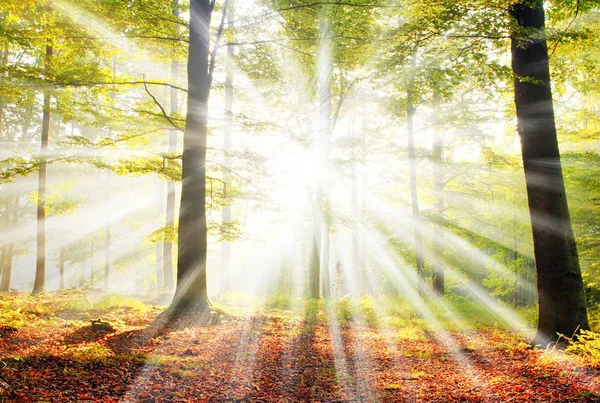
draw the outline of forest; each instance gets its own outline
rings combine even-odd
[[[0,19],[0,402],[600,402],[600,0],[1,0]]]

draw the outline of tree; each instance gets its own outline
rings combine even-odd
[[[550,81],[547,44],[544,36],[545,18],[543,2],[537,1],[532,4],[521,2],[510,7],[510,14],[515,24],[511,37],[512,67],[514,74],[514,95],[527,191],[533,233],[534,253],[536,262],[539,312],[537,331],[534,343],[543,345],[558,338],[557,334],[571,335],[582,329],[589,329],[581,272],[575,240],[571,224],[564,184],[556,130]]]
[[[222,225],[227,227],[231,222],[231,207],[228,201],[228,197],[227,193],[229,190],[227,187],[230,181],[230,177],[229,169],[231,169],[231,158],[230,154],[232,150],[231,138],[233,129],[233,68],[234,50],[233,46],[227,46],[227,60],[225,86],[225,103],[224,107],[225,119],[223,146],[224,159],[223,164],[223,174],[222,178],[224,185],[224,195],[225,203],[222,210]],[[230,274],[231,243],[224,238],[221,242],[221,286],[223,291],[228,291],[230,287]],[[229,30],[233,30],[235,22],[234,15],[234,1],[232,0],[229,5],[228,26]]]
[[[45,161],[46,155],[48,149],[50,122],[50,93],[47,88],[44,92],[41,145],[42,161],[39,168],[38,187],[37,214],[37,248],[36,271],[34,284],[32,293],[36,294],[45,290],[46,237],[45,221],[46,217],[45,205],[46,191],[47,165]],[[44,64],[46,73],[50,67],[50,63],[53,51],[52,45],[49,42],[46,46],[46,56]]]
[[[173,245],[170,239],[166,239],[163,243],[163,267],[162,276],[164,288],[169,289],[173,289],[173,268],[172,257]],[[170,179],[167,183],[166,224],[167,228],[173,228],[175,220],[175,182]],[[179,112],[177,88],[170,88],[170,107],[171,115],[175,114]],[[171,129],[169,133],[169,153],[175,153],[177,146],[177,130]],[[174,57],[171,63],[171,78],[175,84],[179,71],[179,63]],[[178,0],[173,0],[173,15],[177,18],[179,15]]]
[[[187,66],[188,74],[188,90],[187,111],[182,162],[182,188],[178,232],[177,284],[171,310],[175,312],[205,312],[208,308],[206,272],[207,252],[206,187],[206,153],[208,130],[208,102],[213,71],[217,48],[214,49],[209,63],[210,24],[214,3],[204,0],[190,0],[190,11],[189,49]],[[227,1],[225,1],[223,14],[224,18],[227,10]],[[222,23],[216,41],[217,45],[222,28]]]
[[[11,241],[10,243],[2,248],[2,257],[0,261],[0,269],[1,273],[0,290],[6,292],[10,291],[10,284],[12,272],[12,264],[14,248],[14,242]],[[14,203],[11,207],[11,198],[7,198],[5,212],[5,230],[17,228],[18,220],[19,197],[17,194],[14,198]]]
[[[416,108],[414,100],[414,84],[410,78],[410,82],[407,86],[406,104],[407,120],[408,153],[409,165],[409,169],[411,197],[411,204],[413,224],[413,231],[415,247],[415,258],[417,273],[422,279],[424,273],[424,267],[423,244],[420,225],[420,218],[417,187],[416,156],[414,140],[414,117]]]

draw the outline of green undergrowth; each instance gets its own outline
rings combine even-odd
[[[109,293],[98,290],[69,290],[69,291],[50,293],[41,293],[32,297],[29,293],[20,293],[0,294],[0,326],[18,329],[28,323],[34,323],[42,321],[56,322],[73,321],[85,321],[111,315],[115,320],[124,312],[143,314],[154,308],[153,307],[133,297]]]
[[[245,300],[243,294],[229,293],[217,298],[219,308],[235,316],[246,317],[256,315],[267,315],[275,317],[288,318],[292,317],[312,323],[330,323],[342,326],[361,326],[386,329],[397,332],[404,338],[419,338],[427,331],[433,331],[441,329],[454,332],[484,329],[516,329],[535,326],[537,310],[534,306],[515,308],[498,303],[493,307],[489,307],[474,299],[450,295],[440,298],[423,296],[415,299],[401,296],[388,296],[377,298],[370,295],[351,296],[347,295],[337,299],[308,299],[294,298],[288,294],[278,292],[263,298],[250,297]]]
[[[584,364],[596,367],[600,367],[600,333],[582,330],[577,338],[572,338],[568,339],[569,344],[564,351],[578,356]]]
[[[424,296],[412,298],[405,296],[375,296],[367,295],[353,296],[349,295],[336,299],[304,299],[280,292],[264,297],[253,297],[239,293],[229,293],[213,299],[213,306],[231,318],[242,320],[251,316],[264,315],[286,319],[302,320],[311,323],[324,323],[341,326],[361,326],[398,332],[400,338],[419,339],[427,331],[447,330],[453,332],[495,328],[502,329],[517,329],[521,326],[535,326],[537,309],[533,306],[516,309],[499,303],[494,307],[489,307],[474,299],[450,295],[441,298]],[[160,309],[146,302],[152,300],[152,296],[143,299],[91,289],[87,290],[74,290],[52,293],[43,293],[33,297],[26,293],[0,294],[0,325],[18,329],[26,323],[42,320],[87,321],[101,317],[110,320],[118,321],[123,316],[137,317],[137,325],[142,325],[150,319],[149,313],[158,313]],[[591,318],[597,317],[597,310],[589,312]]]

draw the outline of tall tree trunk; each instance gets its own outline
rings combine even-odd
[[[111,170],[107,168],[106,173],[105,202],[106,204],[105,217],[105,248],[104,252],[105,257],[104,272],[104,289],[109,289],[111,262],[111,245],[112,239],[111,235],[112,231],[111,224],[111,185],[110,180],[111,174]],[[116,57],[113,56],[112,63],[113,64],[112,69],[113,78],[117,75],[117,62]],[[110,99],[114,101],[115,97],[115,93],[111,92],[109,94]],[[109,137],[112,137],[112,130],[109,128]]]
[[[104,268],[104,288],[107,289],[109,288],[110,273],[111,251],[111,231],[111,220],[110,215],[111,211],[111,207],[110,176],[111,171],[107,168],[106,173],[105,200],[106,206],[105,215],[106,213],[105,221],[106,219],[105,228],[105,246],[104,255],[105,259]]]
[[[319,225],[320,219],[318,211],[319,209],[318,200],[312,203],[313,226],[312,235],[312,241],[310,247],[309,272],[309,292],[308,294],[309,298],[320,298],[320,259],[321,233]]]
[[[164,241],[157,240],[155,243],[155,257],[156,265],[155,263],[156,281],[156,291],[161,292],[164,287],[163,276],[164,258],[163,254],[164,246]],[[158,194],[159,206],[158,207],[159,211],[163,211],[165,202],[164,204],[163,198],[164,194],[164,184],[161,178],[157,178],[157,190]]]
[[[172,254],[173,248],[172,240],[169,238],[164,241],[163,246],[163,269],[162,276],[164,288],[171,290],[174,288],[173,277],[173,258]],[[167,183],[166,223],[166,228],[173,229],[175,220],[175,183],[170,180]],[[171,87],[170,94],[170,105],[171,115],[179,112],[177,89]],[[172,153],[176,152],[177,146],[177,131],[173,129],[169,134],[169,145],[168,152]],[[179,64],[176,60],[172,60],[171,65],[171,79],[175,85],[179,72]],[[179,17],[178,0],[173,0],[173,16]]]
[[[2,247],[2,257],[0,261],[1,278],[0,283],[0,291],[7,292],[10,290],[10,283],[12,271],[12,257],[14,244],[11,240],[10,243]],[[18,196],[15,196],[15,203],[13,207],[10,206],[11,203],[10,198],[7,198],[5,212],[5,223],[4,228],[6,233],[17,226],[15,224],[16,220],[18,201]]]
[[[5,290],[2,286],[5,281],[5,276],[7,264],[7,257],[8,245],[4,245],[1,249],[0,264],[0,291],[5,292],[9,290]]]
[[[65,286],[65,274],[64,267],[65,269],[65,264],[66,246],[62,246],[60,250],[59,263],[59,288],[60,290],[64,290]]]
[[[435,131],[433,136],[432,159],[434,166],[434,195],[435,201],[434,206],[437,222],[434,228],[433,238],[434,244],[434,258],[435,270],[433,278],[433,289],[439,295],[444,295],[445,279],[445,271],[443,255],[444,255],[444,238],[443,221],[444,199],[444,178],[443,155],[443,134]]]
[[[50,94],[49,90],[44,90],[43,109],[42,131],[41,144],[41,161],[39,170],[38,183],[37,223],[37,247],[36,270],[34,284],[32,294],[36,294],[45,290],[46,234],[45,222],[46,218],[45,205],[47,173],[47,166],[46,162],[49,138],[50,116]],[[52,45],[48,44],[46,47],[45,69],[47,74],[50,66],[50,62],[53,50]]]
[[[331,81],[332,73],[330,39],[321,39],[319,44],[318,63],[318,85],[319,107],[320,134],[319,139],[319,154],[320,164],[322,171],[320,177],[318,196],[322,220],[321,233],[319,237],[320,244],[320,270],[322,294],[326,299],[329,295],[330,284],[329,275],[329,244],[330,238],[328,218],[328,209],[327,205],[329,196],[329,148],[331,125]],[[320,22],[320,37],[327,38],[331,36],[327,21]]]
[[[360,277],[360,259],[359,250],[360,246],[359,233],[361,221],[360,223],[358,204],[358,191],[357,180],[356,159],[353,157],[351,164],[351,205],[352,227],[352,246],[351,250],[352,256],[352,275],[358,280]],[[351,134],[354,138],[354,133]]]
[[[406,108],[407,114],[408,152],[409,164],[410,186],[413,223],[414,242],[415,244],[415,258],[418,276],[422,278],[424,273],[423,246],[420,224],[420,217],[418,200],[417,185],[416,162],[416,155],[414,141],[414,120],[415,108],[413,98],[412,82],[407,89],[407,104]]]
[[[516,212],[513,215],[513,264],[515,271],[514,293],[513,296],[513,305],[518,308],[519,305],[519,284],[518,261],[518,242],[517,229],[517,225]]]
[[[92,237],[90,240],[90,284],[93,288],[94,282],[94,272],[95,266],[94,268],[95,258],[95,239],[92,235]]]
[[[4,108],[5,104],[4,100],[0,95],[0,136],[7,136],[7,132],[5,123]],[[0,64],[5,67],[8,63],[8,56],[9,52],[8,47],[8,42],[7,42],[3,51]],[[1,25],[4,27],[4,18]],[[0,80],[3,81],[3,76]]]
[[[229,181],[229,171],[231,163],[230,153],[232,150],[233,115],[233,86],[234,46],[228,46],[227,51],[227,68],[225,84],[225,125],[223,145],[224,159],[223,181],[225,190],[223,196],[225,204],[222,211],[222,224],[225,226],[231,222],[231,208],[227,194]],[[230,290],[230,285],[231,269],[230,265],[231,245],[229,241],[223,240],[221,244],[221,290],[225,292]],[[235,14],[234,13],[234,1],[230,1],[228,19],[228,26],[230,30],[234,29]]]
[[[6,260],[8,248],[8,244],[4,244],[1,248],[0,265],[0,285],[2,284],[6,265]],[[7,196],[4,203],[4,224],[2,229],[6,234],[10,228],[9,205],[9,199]],[[4,291],[4,290],[0,287],[0,291]]]
[[[533,3],[535,8],[524,2],[513,5],[509,10],[517,25],[511,39],[512,59],[512,68],[515,75],[515,101],[531,221],[536,264],[539,307],[539,316],[535,343],[545,344],[556,339],[558,333],[570,336],[578,330],[589,328],[585,303],[583,284],[576,245],[569,214],[558,145],[551,92],[547,45],[544,37],[545,21],[542,1]]]
[[[2,270],[2,276],[0,284],[0,291],[10,291],[10,285],[12,273],[12,264],[14,248],[14,243],[12,239],[6,248],[6,256]],[[7,212],[8,225],[8,230],[18,228],[18,216],[20,195],[16,195],[14,198],[14,202],[12,207]]]
[[[207,280],[206,273],[207,251],[206,192],[206,159],[208,111],[208,102],[210,91],[209,58],[209,31],[212,9],[209,0],[190,0],[190,24],[188,66],[188,95],[187,112],[182,163],[182,188],[178,232],[177,286],[171,309],[177,312],[195,310],[202,311],[208,309]]]

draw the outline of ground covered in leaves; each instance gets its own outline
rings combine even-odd
[[[490,328],[461,331],[437,332],[413,326],[408,320],[394,327],[392,318],[347,317],[332,308],[313,306],[302,314],[276,310],[247,315],[227,315],[219,324],[205,327],[163,327],[155,320],[161,309],[115,300],[80,306],[51,298],[1,297],[0,336],[0,401],[15,402],[326,402],[577,402],[600,401],[600,369],[556,350],[530,350],[523,337],[514,331]],[[91,320],[99,318],[109,323],[110,327],[92,326]]]

